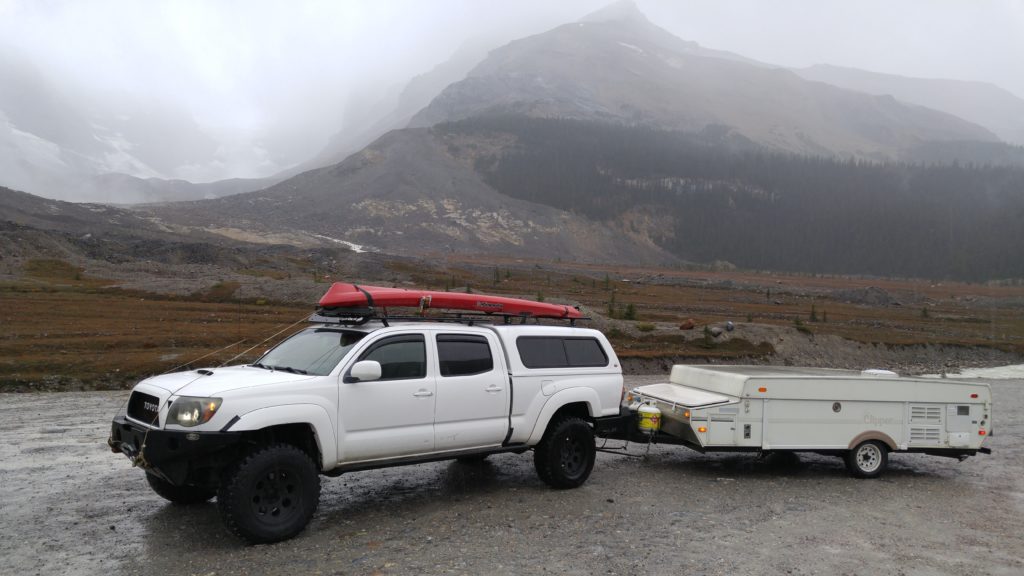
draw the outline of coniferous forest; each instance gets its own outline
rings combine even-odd
[[[795,156],[768,151],[715,126],[698,135],[570,120],[502,116],[486,117],[440,125],[433,129],[443,136],[456,135],[487,139],[497,135],[513,135],[516,143],[496,153],[476,154],[476,168],[491,186],[506,195],[567,210],[594,219],[630,226],[640,214],[659,224],[647,233],[658,245],[681,258],[696,262],[727,261],[744,268],[823,273],[860,274],[978,281],[990,279],[1024,277],[1024,168],[954,163],[938,165],[888,163]]]

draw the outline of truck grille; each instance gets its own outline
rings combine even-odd
[[[128,403],[127,416],[133,419],[154,426],[158,425],[159,417],[159,399],[151,395],[139,392],[133,392]]]

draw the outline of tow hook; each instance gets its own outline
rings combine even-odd
[[[113,453],[122,453],[121,446],[121,442],[116,442],[111,438],[108,437],[107,443]]]

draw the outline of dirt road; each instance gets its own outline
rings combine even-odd
[[[917,455],[895,455],[884,479],[858,481],[848,476],[839,459],[807,455],[796,465],[742,455],[702,455],[684,448],[655,446],[642,460],[601,453],[589,483],[574,491],[551,491],[536,478],[529,455],[498,455],[478,465],[439,463],[356,473],[325,481],[319,510],[309,528],[294,540],[269,546],[245,546],[223,531],[214,503],[185,508],[169,505],[149,490],[141,472],[105,447],[109,421],[128,393],[0,394],[0,574],[442,574],[894,574],[1022,574],[1024,562],[1024,381],[993,381],[996,409],[992,454],[963,461]],[[631,385],[652,379],[632,377]]]

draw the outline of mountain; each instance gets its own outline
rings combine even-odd
[[[6,47],[0,51],[0,185],[55,199],[120,204],[147,203],[209,198],[260,189],[282,180],[285,176],[256,179],[230,179],[207,183],[194,183],[166,176],[189,168],[217,162],[221,144],[203,132],[189,113],[168,103],[132,101],[115,104],[98,99],[70,94],[60,81],[46,77],[27,58]]]
[[[190,116],[177,108],[153,102],[114,109],[104,102],[89,102],[72,96],[34,67],[28,59],[10,50],[0,50],[0,149],[0,184],[55,198],[123,203],[177,199],[176,195],[155,194],[151,184],[130,187],[131,180],[122,179],[116,195],[108,193],[107,183],[93,179],[109,173],[128,173],[152,180],[170,172],[177,166],[208,161],[216,149],[216,143],[202,132]],[[163,186],[167,193],[173,186]]]
[[[775,150],[806,154],[885,160],[898,159],[905,151],[931,141],[999,141],[990,131],[949,114],[900,102],[890,96],[874,96],[806,80],[790,70],[768,67],[728,53],[707,50],[678,38],[648,21],[631,2],[624,2],[575,23],[511,43],[493,51],[463,79],[449,86],[410,122],[413,127],[489,114],[515,113],[533,117],[573,118],[695,132],[712,125],[727,126],[748,139]]]
[[[338,164],[304,172],[260,191],[210,200],[139,208],[149,217],[196,231],[235,237],[256,229],[267,236],[313,238],[372,250],[437,257],[452,252],[619,263],[727,262],[748,268],[969,279],[1024,276],[1024,238],[1015,222],[1024,216],[1024,172],[1011,168],[952,164],[961,152],[988,146],[992,155],[1012,150],[984,129],[944,113],[802,79],[797,74],[695,46],[652,25],[628,3],[492,51],[466,78],[450,85],[411,120],[414,127],[391,131]],[[878,161],[926,153],[951,155],[950,166],[928,166]]]
[[[157,203],[209,199],[258,190],[274,184],[286,178],[282,176],[246,179],[242,178],[228,179],[205,183],[195,183],[179,179],[142,178],[120,173],[106,173],[79,180],[76,199],[86,199],[92,202],[124,205]]]
[[[829,65],[816,65],[793,71],[805,79],[825,83],[842,88],[877,95],[889,95],[903,102],[927,107],[954,115],[984,127],[1008,143],[1024,146],[1024,100],[1008,91],[989,83],[938,79],[924,79],[885,74]]]
[[[465,43],[447,60],[439,64],[427,72],[415,76],[394,96],[394,100],[387,98],[379,105],[386,109],[383,113],[351,114],[352,119],[343,129],[333,136],[325,148],[313,158],[290,171],[292,176],[309,169],[324,167],[341,161],[370,144],[390,130],[404,128],[413,116],[432,101],[447,86],[464,78],[469,71],[484,59],[490,49],[497,46],[493,39],[475,39]]]
[[[424,129],[408,129],[390,132],[359,153],[334,166],[309,171],[261,191],[200,202],[171,204],[144,208],[154,217],[205,231],[261,230],[270,233],[310,236],[400,254],[486,253],[544,258],[571,258],[577,260],[658,263],[672,262],[676,259],[655,245],[640,226],[625,231],[613,223],[593,221],[553,207],[511,198],[486,185],[474,162],[483,155],[497,152],[505,143],[479,150],[476,139]]]

